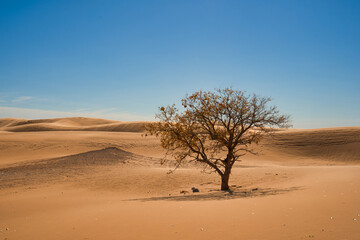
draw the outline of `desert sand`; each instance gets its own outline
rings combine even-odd
[[[202,165],[187,165],[171,174],[167,174],[173,167],[171,160],[165,166],[159,163],[165,153],[155,136],[145,137],[143,133],[144,122],[122,122],[99,119],[81,118],[68,118],[33,120],[0,118],[0,239],[218,239],[349,239],[360,239],[360,127],[279,130],[271,137],[264,139],[260,145],[254,147],[259,154],[246,156],[234,168],[230,181],[232,192],[219,192],[220,178],[216,175],[202,172]],[[199,188],[199,193],[192,193],[191,187]]]

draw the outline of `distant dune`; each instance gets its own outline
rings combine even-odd
[[[360,127],[339,127],[337,128],[309,129],[290,129],[276,132],[272,138],[266,138],[265,148],[280,156],[281,155],[290,155],[296,158],[307,158],[323,160],[347,162],[360,161]]]
[[[62,156],[111,147],[124,148],[134,152],[157,157],[164,154],[160,146],[159,140],[153,137],[149,138],[140,137],[146,122],[126,122],[102,119],[78,117],[71,118],[44,119],[34,120],[8,118],[0,119],[0,131],[7,132],[18,132],[21,136],[3,136],[0,142],[0,147],[3,146],[0,157],[6,157],[6,162],[12,162],[12,157],[21,155],[11,153],[21,150],[25,155],[20,157],[24,160],[29,159],[35,159],[39,156],[55,157]],[[285,162],[297,160],[304,163],[303,159],[324,160],[334,162],[360,162],[360,127],[340,127],[338,128],[308,129],[289,129],[276,131],[272,137],[268,137],[263,140],[259,146],[254,147],[262,153],[257,158],[275,160]],[[122,136],[113,135],[127,132],[130,133],[138,133],[138,136],[132,136],[133,139],[131,144],[125,141]],[[78,131],[78,134],[71,133],[70,136],[66,131]],[[91,138],[87,138],[87,132],[94,134]],[[50,143],[44,140],[51,137],[53,139]],[[27,132],[33,132],[34,136],[28,136]],[[30,150],[28,149],[39,148],[39,150]]]
[[[0,119],[0,131],[17,132],[24,132],[47,131],[100,131],[123,132],[139,132],[143,131],[145,122],[126,122],[110,120],[92,118],[76,117],[70,118],[43,119],[33,120],[11,118],[6,118]]]

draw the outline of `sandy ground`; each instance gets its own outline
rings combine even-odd
[[[260,154],[256,156],[247,156],[234,168],[230,181],[232,193],[219,191],[219,178],[214,174],[201,173],[202,167],[189,165],[170,174],[166,174],[172,168],[171,162],[165,166],[158,164],[164,153],[155,137],[142,137],[142,123],[126,123],[97,119],[73,118],[69,119],[41,120],[33,121],[14,119],[0,119],[0,239],[234,239],[360,239],[360,127],[303,130],[299,129],[280,131],[256,148]],[[199,187],[200,193],[192,193],[191,187]]]

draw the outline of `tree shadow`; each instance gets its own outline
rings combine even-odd
[[[144,201],[142,202],[151,201],[199,201],[222,200],[227,200],[243,198],[261,197],[275,195],[284,194],[293,191],[302,190],[304,187],[293,187],[289,188],[278,189],[274,188],[266,188],[250,189],[246,190],[244,189],[240,190],[236,189],[236,190],[225,191],[215,190],[211,192],[205,193],[195,193],[186,195],[176,196],[153,197],[147,198],[129,199],[124,201]]]

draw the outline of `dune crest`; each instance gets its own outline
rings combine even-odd
[[[143,155],[159,157],[164,154],[161,149],[159,140],[154,137],[141,137],[146,122],[126,122],[93,118],[74,117],[70,118],[42,119],[33,120],[10,118],[0,119],[0,130],[3,134],[0,144],[0,165],[16,162],[21,159],[25,161],[63,156],[111,147],[116,147],[140,153]],[[360,161],[360,127],[340,127],[336,128],[308,129],[280,129],[270,137],[266,137],[255,149],[260,151],[259,159],[278,160],[284,162],[296,160],[306,163],[308,159],[353,163]],[[69,133],[69,131],[77,131],[77,133]]]
[[[277,132],[273,137],[269,139],[265,144],[267,148],[282,154],[288,154],[297,158],[308,158],[325,160],[347,162],[360,161],[360,127],[341,127],[337,128],[309,129],[286,130]]]
[[[17,132],[24,132],[47,131],[100,131],[123,132],[142,132],[144,128],[145,122],[127,122],[111,120],[93,118],[77,117],[72,117],[70,118],[40,119],[32,120],[12,118],[6,118],[0,119],[0,131]]]

